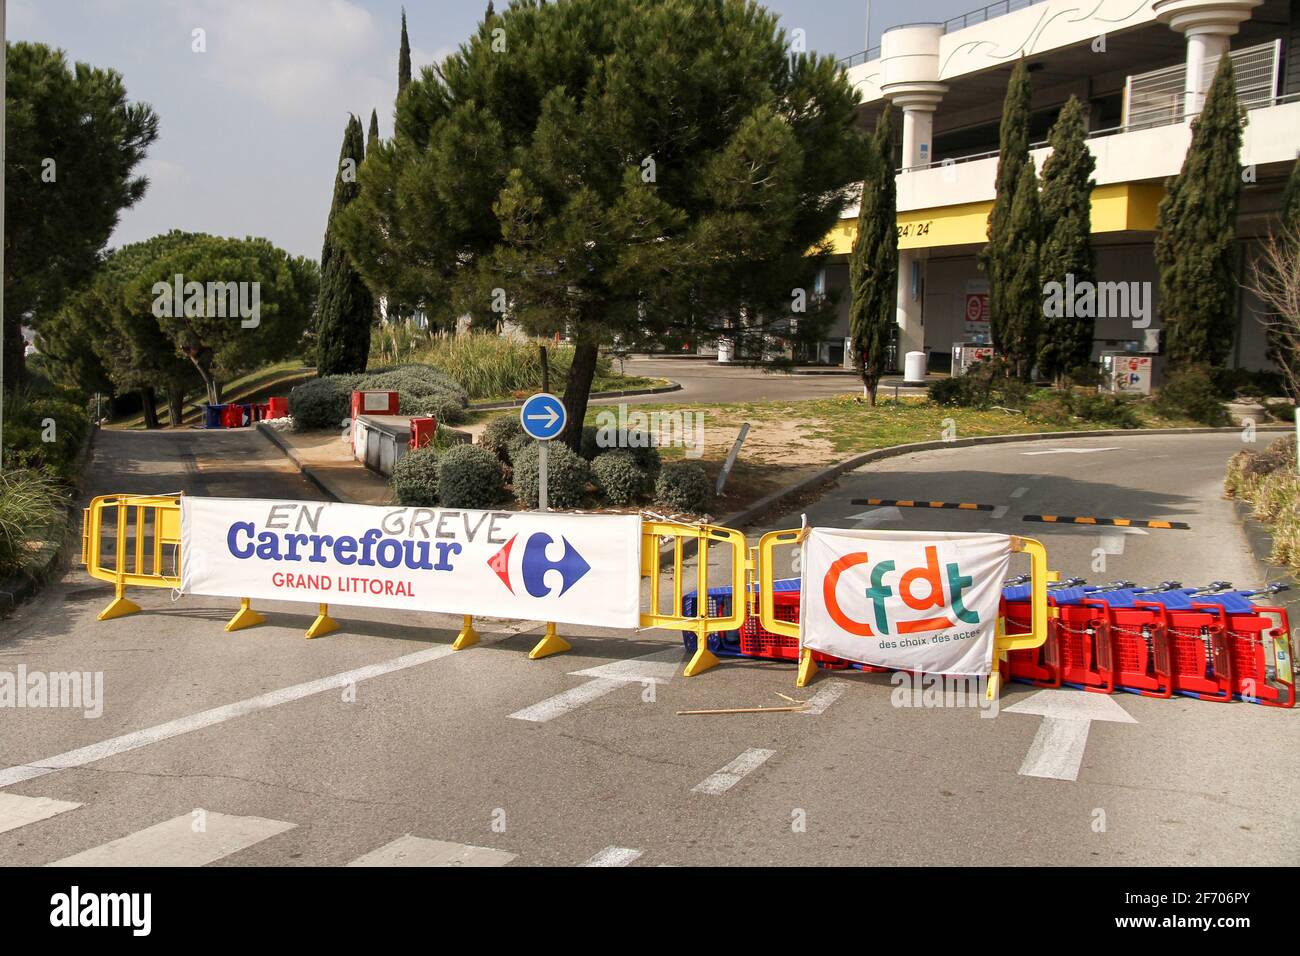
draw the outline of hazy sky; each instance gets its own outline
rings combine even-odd
[[[145,200],[123,214],[113,245],[141,240],[174,227],[232,236],[261,235],[295,254],[318,257],[340,143],[349,111],[367,118],[377,108],[382,136],[391,135],[402,0],[8,0],[7,39],[37,41],[63,48],[72,59],[119,70],[132,100],[150,103],[160,117],[160,134],[142,168],[152,183]],[[864,50],[867,2],[871,3],[872,46],[882,30],[899,23],[943,19],[982,5],[976,0],[766,0],[788,30],[803,28],[810,48],[842,57]],[[487,0],[406,0],[414,71],[446,55],[468,37],[484,13]],[[193,29],[206,30],[206,53],[191,52]]]

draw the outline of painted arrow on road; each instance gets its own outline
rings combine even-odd
[[[874,527],[883,523],[902,521],[902,515],[899,507],[881,507],[864,511],[855,515],[847,516],[846,520],[853,523],[851,527],[859,529]]]
[[[1019,775],[1073,781],[1077,779],[1086,745],[1091,722],[1096,720],[1125,723],[1138,723],[1135,719],[1119,706],[1111,697],[1083,692],[1059,690],[1044,690],[1012,706],[1003,708],[1004,712],[1043,716],[1043,720],[1019,771]]]
[[[1085,454],[1115,450],[1119,450],[1119,446],[1107,446],[1109,447],[1091,448],[1057,448],[1045,450],[1022,452],[1022,456],[1035,456],[1059,454]]]

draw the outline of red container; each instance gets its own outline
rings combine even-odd
[[[1160,609],[1169,638],[1173,691],[1201,699],[1229,703],[1233,696],[1233,681],[1226,633],[1227,617],[1222,608],[1205,605],[1194,604],[1192,610]]]
[[[1105,618],[1110,640],[1114,683],[1120,687],[1150,697],[1169,698],[1173,692],[1169,638],[1164,618],[1164,606],[1157,603],[1137,602],[1132,607],[1112,606],[1099,600],[1083,602]]]
[[[268,419],[275,419],[287,417],[289,414],[288,401],[287,397],[270,397],[267,401],[267,410],[266,414]]]
[[[432,417],[410,418],[410,433],[409,448],[414,449],[433,445],[437,425],[436,418]]]
[[[362,415],[368,414],[377,415],[399,415],[399,393],[395,391],[353,391],[351,399],[351,416],[354,421]]]
[[[1040,687],[1057,688],[1061,687],[1061,674],[1058,630],[1049,626],[1048,636],[1044,644],[1037,648],[1013,650],[1008,652],[1004,674],[1007,679],[1024,681]],[[1007,634],[1029,634],[1032,630],[1032,609],[1029,602],[1004,602],[1000,611],[1004,620],[1004,629]]]
[[[1227,616],[1227,634],[1234,693],[1243,699],[1269,706],[1292,708],[1296,702],[1289,622],[1286,610],[1280,607],[1258,606],[1255,614],[1233,613]]]
[[[799,638],[773,634],[762,626],[757,616],[747,615],[740,631],[740,653],[745,656],[782,660],[798,661],[799,656]],[[778,620],[797,623],[799,619],[800,591],[788,591],[774,593],[774,614]],[[812,658],[819,666],[829,669],[842,669],[850,666],[851,662],[815,651]]]
[[[243,405],[230,404],[225,406],[222,412],[222,426],[225,428],[236,428],[243,427],[245,423],[245,414]]]

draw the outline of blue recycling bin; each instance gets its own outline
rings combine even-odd
[[[223,404],[205,404],[202,406],[203,412],[205,429],[218,429],[223,427],[222,422],[222,416],[226,406]]]

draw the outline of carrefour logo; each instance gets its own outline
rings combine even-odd
[[[560,586],[557,596],[563,596],[591,569],[589,564],[566,538],[561,537],[563,552],[557,561],[547,556],[548,548],[555,543],[552,535],[537,531],[529,536],[524,544],[518,572],[527,593],[536,599],[552,594],[554,577],[548,578],[548,572],[558,572]],[[514,535],[487,563],[511,593],[515,594],[511,555],[519,535]]]
[[[958,561],[948,562],[941,569],[937,546],[925,546],[923,564],[900,569],[894,560],[883,560],[872,563],[868,552],[857,552],[844,555],[832,563],[823,580],[824,603],[832,620],[846,632],[863,637],[915,634],[980,623],[979,614],[965,607],[963,594],[973,585],[973,577],[962,574]],[[837,592],[841,577],[847,570],[866,565],[865,573],[869,584],[863,591],[873,616],[867,621],[851,618],[841,606]]]

